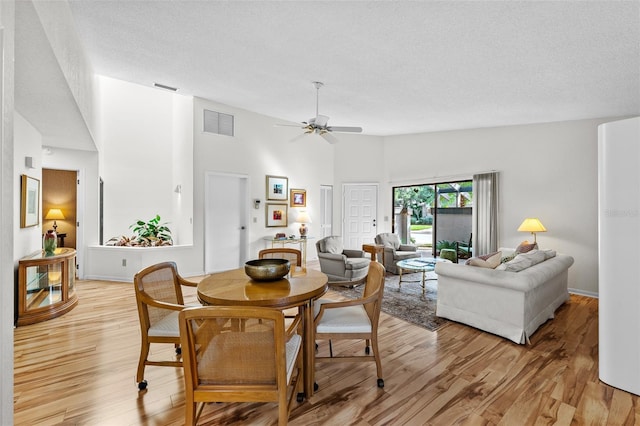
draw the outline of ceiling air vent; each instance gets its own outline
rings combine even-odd
[[[229,114],[222,113],[204,109],[204,132],[230,136],[234,136],[234,116]]]

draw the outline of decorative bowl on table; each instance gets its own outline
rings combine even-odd
[[[255,281],[274,281],[282,278],[290,272],[290,262],[285,259],[259,259],[257,260],[250,260],[245,263],[245,273]]]

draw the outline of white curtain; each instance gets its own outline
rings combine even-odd
[[[497,251],[498,245],[498,172],[478,174],[473,176],[473,183],[474,201],[473,214],[474,218],[472,227],[473,231],[473,255],[476,256],[491,253]]]

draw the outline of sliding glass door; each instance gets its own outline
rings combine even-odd
[[[428,183],[418,185],[393,187],[393,206],[394,214],[393,231],[400,236],[401,241],[418,245],[419,249],[427,252],[425,256],[438,256],[441,249],[446,248],[455,249],[468,245],[471,238],[472,226],[473,196],[472,180],[463,181]],[[460,250],[458,255],[465,257],[464,251]]]

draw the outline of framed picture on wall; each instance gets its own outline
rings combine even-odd
[[[302,189],[291,189],[290,192],[290,206],[293,207],[306,207],[306,190]]]
[[[21,175],[21,228],[31,227],[39,225],[39,211],[40,189],[40,182],[38,179],[30,177],[26,175]]]
[[[287,204],[283,204],[267,203],[265,211],[266,211],[266,227],[287,227],[287,219],[288,213]]]
[[[266,175],[266,200],[288,201],[288,178],[280,176],[274,176]]]

